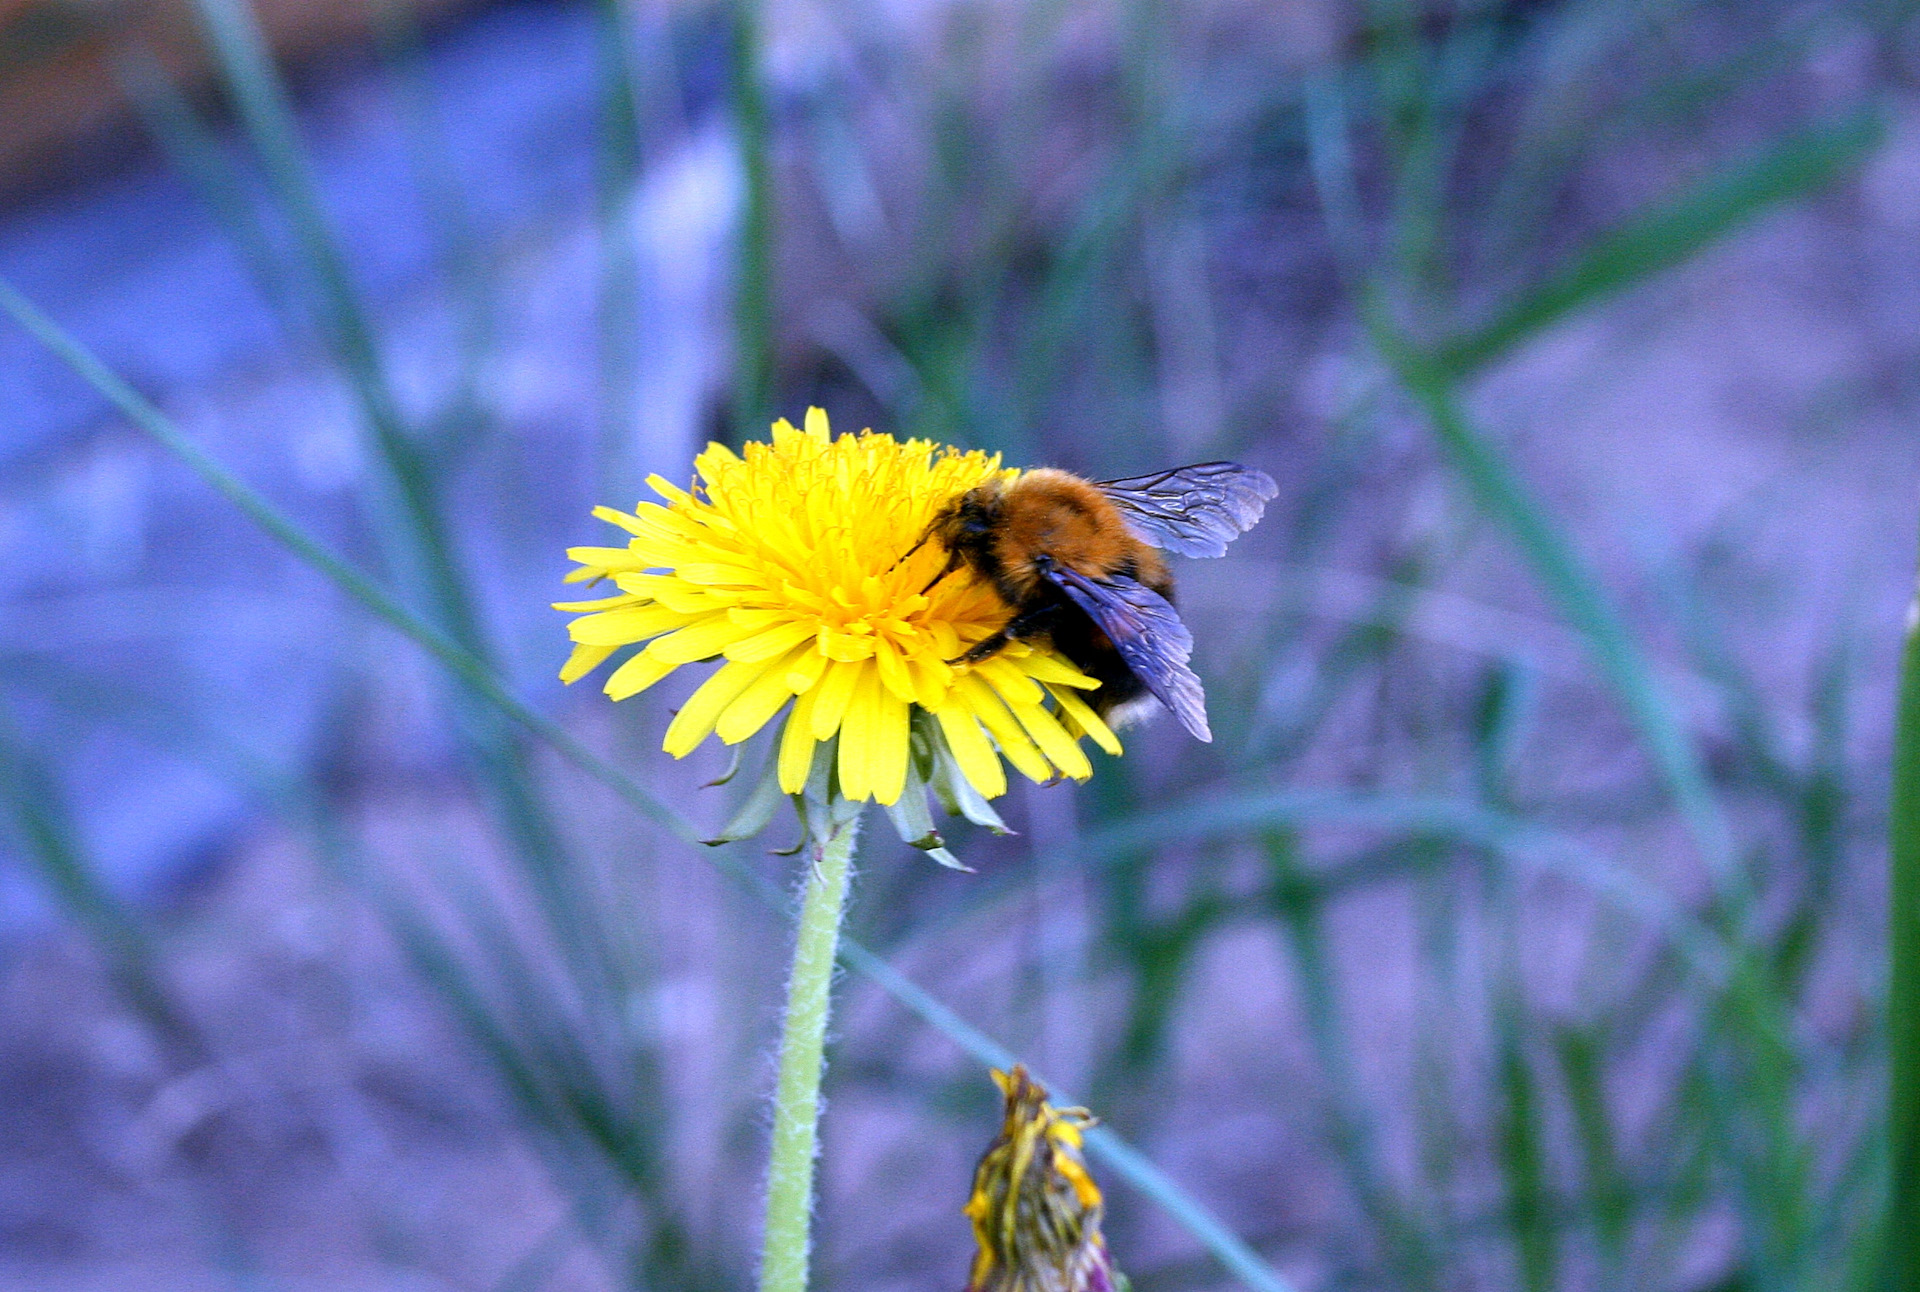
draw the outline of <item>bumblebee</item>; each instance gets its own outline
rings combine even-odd
[[[1188,665],[1193,638],[1173,607],[1174,584],[1161,549],[1190,557],[1220,557],[1233,539],[1256,524],[1278,487],[1266,473],[1228,462],[1210,462],[1129,478],[1095,482],[1051,467],[1026,471],[1009,483],[993,481],[961,494],[939,510],[913,550],[931,540],[945,548],[947,561],[928,589],[963,565],[994,586],[1013,614],[1005,626],[954,662],[979,663],[1014,641],[1041,638],[1101,685],[1087,697],[1096,712],[1124,725],[1156,698],[1199,740],[1211,741],[1202,686]]]

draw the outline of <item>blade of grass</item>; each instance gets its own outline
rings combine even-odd
[[[1889,1199],[1885,1227],[1887,1240],[1886,1287],[1896,1289],[1920,1288],[1920,596],[1919,592],[1906,622],[1901,660],[1889,811],[1889,981],[1887,1006],[1889,1057],[1888,1112]]]
[[[440,510],[430,464],[409,437],[370,324],[354,290],[346,260],[322,210],[315,181],[299,140],[287,96],[248,0],[195,0],[195,7],[236,106],[291,226],[318,292],[322,330],[354,392],[382,471],[374,477],[372,512],[376,539],[400,586],[430,607],[430,618],[468,654],[485,665],[490,654]],[[613,973],[607,951],[589,938],[564,873],[565,847],[524,766],[522,753],[494,711],[456,699],[467,754],[487,786],[491,803],[555,926],[584,972]]]
[[[377,343],[352,285],[350,272],[322,209],[316,183],[299,140],[284,87],[271,60],[254,14],[246,0],[194,0],[194,5],[240,117],[286,215],[317,292],[321,331],[350,385],[385,471],[386,483],[375,506],[376,530],[384,554],[403,583],[431,593],[435,618],[465,641],[475,636],[463,593],[456,590],[428,480],[389,384]],[[430,543],[439,550],[422,551]]]
[[[1697,920],[1664,894],[1571,836],[1460,799],[1318,790],[1282,790],[1222,795],[1118,820],[1085,835],[1080,854],[1087,858],[1174,842],[1313,826],[1347,826],[1428,835],[1534,863],[1543,871],[1566,878],[1661,932],[1697,971],[1711,981],[1722,981],[1728,971],[1728,951],[1717,931]]]
[[[1553,1032],[1553,1050],[1567,1094],[1587,1192],[1592,1203],[1594,1234],[1604,1286],[1619,1286],[1625,1265],[1633,1192],[1632,1184],[1621,1163],[1613,1119],[1603,1087],[1604,1060],[1602,1043],[1589,1028],[1563,1027]]]
[[[83,928],[106,959],[109,974],[135,1010],[185,1066],[194,1067],[206,1061],[206,1049],[199,1030],[178,1011],[162,983],[156,952],[147,934],[127,907],[101,884],[95,867],[86,859],[48,771],[19,738],[8,715],[0,711],[0,795],[9,810],[25,856],[60,906]]]
[[[1299,864],[1295,840],[1284,830],[1267,830],[1263,842],[1272,878],[1272,909],[1296,968],[1306,1028],[1328,1087],[1329,1131],[1352,1193],[1382,1241],[1390,1266],[1389,1286],[1408,1288],[1441,1287],[1441,1273],[1434,1251],[1434,1239],[1423,1219],[1397,1192],[1385,1164],[1378,1126],[1359,1083],[1345,1018],[1335,986],[1336,973],[1328,941],[1322,905]]]
[[[178,458],[277,542],[376,617],[431,654],[451,674],[582,771],[609,787],[630,807],[686,843],[699,843],[702,832],[683,816],[581,743],[561,726],[515,698],[486,665],[390,597],[382,588],[320,545],[267,500],[180,432],[170,420],[0,277],[0,307],[132,421]],[[1227,1269],[1260,1292],[1291,1292],[1290,1285],[1219,1221],[1109,1131],[1094,1134],[1122,1174],[1209,1249]],[[841,959],[973,1056],[987,1062],[1011,1063],[1015,1056],[961,1021],[953,1012],[850,938],[841,938]],[[726,850],[702,851],[713,864],[777,910],[787,912],[791,904],[778,888]]]
[[[1625,708],[1724,896],[1741,900],[1745,880],[1739,875],[1731,832],[1698,757],[1635,642],[1602,589],[1508,463],[1468,422],[1459,406],[1452,382],[1444,371],[1415,352],[1374,303],[1368,320],[1375,344],[1428,417],[1447,456],[1466,481],[1480,505],[1506,528],[1560,612],[1584,637],[1600,671]]]
[[[738,443],[764,434],[772,418],[775,377],[773,286],[773,223],[770,127],[760,64],[761,0],[729,0],[730,33],[728,89],[744,179],[744,205],[737,249],[734,319],[735,348],[734,425]]]
[[[1507,1221],[1517,1252],[1522,1286],[1530,1292],[1548,1292],[1558,1285],[1558,1246],[1553,1218],[1540,1087],[1523,1044],[1524,1009],[1515,980],[1516,966],[1509,966],[1496,1008],[1498,1109],[1497,1157],[1506,1182]]]
[[[1525,293],[1473,333],[1450,340],[1437,350],[1426,385],[1441,377],[1459,378],[1481,369],[1521,342],[1580,308],[1676,266],[1764,210],[1797,199],[1833,181],[1876,146],[1883,135],[1882,114],[1869,107],[1799,130],[1599,237],[1565,267]]]
[[[628,57],[632,41],[626,0],[596,0],[593,11],[599,107],[596,146],[597,300],[599,343],[599,496],[625,496],[628,492],[629,442],[635,431],[636,387],[639,359],[639,317],[638,260],[629,215],[630,197],[640,165],[640,130]]]
[[[1359,282],[1366,253],[1366,221],[1359,193],[1349,125],[1348,90],[1342,68],[1331,66],[1309,73],[1303,81],[1303,117],[1309,143],[1308,160],[1315,191],[1322,208],[1323,222],[1342,272],[1349,282]]]
[[[401,0],[373,0],[376,41],[392,84],[405,142],[428,221],[438,234],[440,269],[450,287],[458,322],[452,385],[433,418],[426,446],[431,453],[457,453],[473,448],[493,422],[483,402],[483,386],[489,375],[499,328],[499,291],[476,222],[473,207],[457,173],[443,113],[431,83],[418,15]]]
[[[124,53],[114,62],[116,77],[169,162],[183,174],[232,241],[255,282],[289,335],[303,335],[308,322],[303,287],[282,265],[279,251],[262,223],[232,158],[150,50],[142,48]]]

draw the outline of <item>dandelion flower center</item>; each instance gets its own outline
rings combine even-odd
[[[581,615],[569,625],[575,648],[560,677],[574,682],[628,646],[641,645],[606,679],[605,690],[616,701],[638,693],[684,664],[722,660],[676,715],[665,733],[664,750],[682,758],[714,733],[727,745],[745,741],[791,705],[777,755],[780,785],[790,794],[803,788],[820,744],[836,740],[839,792],[849,800],[894,804],[908,783],[913,759],[912,711],[923,710],[969,784],[989,799],[1006,791],[1001,756],[1035,781],[1092,775],[1080,735],[1117,754],[1118,741],[1076,692],[1098,685],[1050,650],[1021,642],[972,667],[951,662],[1004,625],[1011,612],[992,587],[961,568],[931,587],[947,556],[933,543],[914,548],[942,504],[997,475],[1012,478],[996,456],[869,432],[833,437],[823,411],[811,409],[804,431],[780,420],[769,443],[749,443],[740,454],[714,443],[694,460],[699,479],[690,492],[653,476],[648,483],[663,502],[641,502],[631,514],[600,507],[594,513],[631,535],[625,547],[574,547],[569,582],[611,581],[619,595],[555,607]]]

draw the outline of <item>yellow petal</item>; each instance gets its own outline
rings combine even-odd
[[[781,658],[772,662],[752,661],[764,670],[724,711],[715,724],[715,732],[725,744],[737,744],[759,731],[794,695],[786,682],[789,660]]]
[[[797,695],[814,688],[831,662],[816,649],[798,654],[789,668],[788,685]]]
[[[870,747],[870,786],[874,800],[886,806],[898,801],[904,787],[910,752],[909,703],[881,684],[876,686],[867,737]]]
[[[819,694],[813,712],[811,732],[816,740],[824,740],[830,737],[841,724],[856,682],[867,669],[860,663],[835,662],[815,689]]]
[[[979,675],[969,674],[958,678],[955,689],[962,701],[981,721],[992,735],[1001,753],[1019,770],[1035,782],[1044,782],[1052,778],[1053,770],[991,687]]]
[[[683,563],[676,567],[675,574],[690,583],[705,586],[762,588],[766,581],[761,571],[743,565],[714,561],[696,561]]]
[[[595,669],[615,652],[617,646],[601,646],[575,645],[559,676],[563,683],[570,684]]]
[[[607,506],[597,506],[592,509],[592,515],[599,519],[616,525],[638,536],[642,536],[652,532],[636,517]]]
[[[808,435],[823,440],[830,436],[828,416],[823,408],[810,406],[805,413],[805,430]]]
[[[604,571],[637,571],[646,568],[629,548],[612,548],[589,546],[570,547],[566,551],[567,559]]]
[[[659,605],[637,605],[583,616],[570,622],[568,628],[571,639],[580,644],[617,646],[646,640],[688,624],[688,616]]]
[[[1055,715],[1040,705],[1014,703],[1009,707],[1046,757],[1066,775],[1076,780],[1090,779],[1093,769],[1085,754],[1064,729]]]
[[[624,594],[589,601],[549,603],[553,609],[571,613],[594,613],[619,608],[644,604],[645,598]]]
[[[1019,670],[1040,682],[1082,689],[1096,689],[1100,684],[1099,680],[1089,676],[1072,667],[1065,659],[1055,655],[1036,652],[1020,661]]]
[[[687,492],[672,484],[657,474],[650,474],[646,480],[648,486],[671,503],[685,505],[694,501]]]
[[[610,675],[605,685],[606,694],[615,701],[623,700],[648,688],[673,671],[678,665],[662,661],[643,651],[632,656]]]
[[[1101,749],[1110,755],[1117,756],[1122,753],[1122,746],[1116,735],[1098,714],[1072,689],[1048,687],[1050,692],[1065,714],[1080,726],[1082,731],[1089,735]]]
[[[954,676],[954,670],[941,659],[920,653],[909,657],[908,663],[914,684],[914,700],[931,713],[944,704]]]
[[[691,663],[720,654],[726,647],[751,634],[732,623],[724,614],[715,614],[653,641],[648,648],[648,653],[663,661],[676,664]]]
[[[664,750],[676,758],[681,758],[698,746],[712,731],[721,713],[765,671],[764,665],[729,663],[723,665],[694,692],[669,724],[663,743]]]
[[[799,793],[804,789],[811,767],[817,742],[811,734],[812,710],[819,694],[817,688],[798,695],[782,736],[778,765],[778,773],[782,791],[791,794]]]
[[[684,581],[673,575],[641,574],[616,574],[614,583],[625,592],[650,598],[669,608],[687,615],[696,615],[734,606],[737,601],[737,594],[719,592]]]
[[[727,647],[724,653],[728,659],[744,662],[769,659],[790,651],[801,642],[810,642],[815,636],[814,626],[804,621],[787,621],[761,630]],[[818,655],[817,651],[809,650],[809,654]]]
[[[841,662],[856,663],[872,657],[875,650],[874,638],[869,635],[858,635],[821,626],[818,635],[819,651],[828,657]]]
[[[841,794],[849,800],[862,801],[871,798],[875,767],[875,749],[874,730],[877,725],[880,693],[884,690],[874,669],[862,668],[857,675],[841,724],[838,751],[838,771]]]
[[[896,647],[884,637],[876,637],[874,651],[880,679],[890,692],[905,702],[912,702],[916,696],[913,679]]]
[[[993,798],[1005,794],[1007,787],[1004,770],[999,759],[976,717],[960,702],[952,702],[934,712],[960,771],[985,798]]]
[[[997,656],[974,666],[974,671],[990,682],[996,691],[1012,705],[1023,704],[1040,704],[1044,694],[1039,684],[1008,659]]]

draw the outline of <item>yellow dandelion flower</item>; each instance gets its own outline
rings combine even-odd
[[[770,443],[749,443],[740,454],[713,443],[694,460],[699,482],[685,491],[656,476],[647,482],[663,501],[640,503],[631,514],[601,507],[594,514],[628,532],[625,546],[573,548],[570,581],[613,583],[617,596],[555,606],[579,615],[569,626],[575,647],[560,676],[570,684],[628,646],[641,645],[606,678],[605,692],[617,701],[645,690],[684,664],[722,661],[675,715],[663,738],[666,752],[683,758],[711,735],[736,746],[788,711],[773,767],[779,790],[796,795],[806,786],[818,749],[832,748],[838,798],[903,807],[895,826],[918,831],[927,785],[977,820],[992,817],[984,801],[1006,792],[1002,758],[1035,781],[1092,775],[1080,736],[1118,753],[1111,731],[1075,693],[1099,685],[1056,653],[1019,642],[974,667],[954,661],[1005,623],[1011,612],[992,588],[963,572],[928,589],[945,559],[935,544],[914,548],[939,506],[997,474],[1012,478],[996,457],[878,433],[832,436],[823,410],[809,409],[803,430],[777,421]],[[916,843],[937,848],[929,817]]]
[[[1113,1270],[1100,1229],[1103,1210],[1102,1194],[1087,1170],[1083,1155],[1083,1130],[1095,1121],[1083,1108],[1054,1109],[1047,1101],[1047,1091],[1017,1065],[1010,1074],[996,1070],[991,1075],[1006,1099],[1003,1127],[977,1166],[972,1194],[964,1210],[971,1222],[978,1246],[965,1292],[1112,1292],[1126,1285]]]

